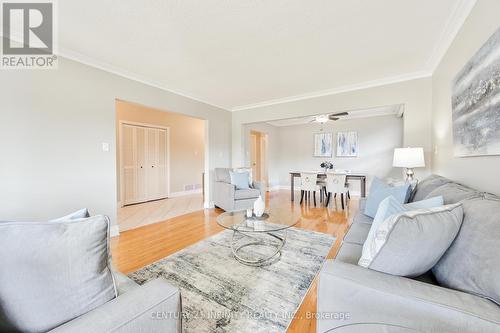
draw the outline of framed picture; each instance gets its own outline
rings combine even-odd
[[[499,28],[465,65],[452,82],[452,116],[454,151],[456,157],[500,155],[500,51],[500,30]]]
[[[349,132],[338,132],[337,137],[337,152],[336,157],[358,157],[358,137],[357,132],[353,131]]]
[[[314,136],[314,157],[332,157],[333,145],[333,134],[331,133],[315,133]]]

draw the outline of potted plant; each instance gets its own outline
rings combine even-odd
[[[321,169],[322,168],[323,168],[325,173],[329,170],[333,169],[333,163],[328,161],[325,161],[320,164]]]

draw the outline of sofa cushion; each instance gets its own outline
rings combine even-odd
[[[457,183],[447,183],[435,189],[426,196],[426,198],[429,198],[438,196],[442,196],[444,201],[445,205],[456,203],[465,200],[480,197],[481,193],[477,191]]]
[[[361,211],[359,211],[354,215],[353,220],[353,224],[355,223],[359,223],[372,224],[373,220],[373,218],[366,215]]]
[[[260,194],[260,191],[257,189],[241,189],[235,191],[235,200],[249,199],[258,198]]]
[[[460,231],[452,245],[433,269],[437,281],[443,286],[464,291],[485,297],[500,305],[500,242],[500,201],[494,200],[475,199],[463,201],[464,215],[464,220]]]
[[[335,259],[337,261],[343,262],[355,265],[357,265],[362,253],[362,245],[358,244],[344,242],[338,252]]]
[[[463,210],[461,204],[457,204],[426,209],[410,211],[394,215],[380,224],[375,233],[375,237],[366,241],[363,250],[359,265],[367,268],[394,275],[412,277],[422,275],[432,268],[442,256],[456,237],[463,219]]]
[[[410,190],[410,184],[393,187],[386,184],[381,180],[377,178],[375,178],[372,183],[369,194],[367,198],[366,205],[364,213],[368,216],[375,217],[379,205],[386,197],[392,196],[396,199],[402,204],[405,203],[408,198],[408,194]]]
[[[0,295],[1,305],[9,321],[21,331],[36,332],[44,332],[73,319],[109,301],[117,296],[112,274],[108,265],[110,220],[104,216],[95,216],[91,218],[57,222],[8,222],[0,224]]]
[[[215,168],[214,173],[215,171],[215,181],[220,182],[228,183],[229,184],[231,183],[230,172],[233,169],[229,168]]]
[[[411,201],[419,201],[425,199],[428,195],[430,193],[435,189],[445,184],[453,182],[452,181],[444,177],[437,175],[431,175],[423,180],[418,182],[412,197]]]
[[[366,239],[370,229],[371,225],[366,223],[355,223],[353,224],[352,224],[349,230],[344,237],[344,242],[346,242],[363,245]]]

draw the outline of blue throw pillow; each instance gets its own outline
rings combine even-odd
[[[444,200],[442,196],[437,196],[425,200],[417,201],[405,204],[404,207],[408,210],[412,210],[425,209],[437,207],[445,205],[444,204]]]
[[[230,172],[231,184],[236,186],[237,189],[249,189],[249,172]]]
[[[371,185],[370,192],[367,198],[365,210],[364,214],[373,218],[374,218],[377,212],[380,203],[386,198],[392,195],[400,204],[404,204],[408,198],[408,194],[410,190],[410,184],[406,184],[399,186],[395,186],[393,187],[386,184],[379,178],[375,178]]]

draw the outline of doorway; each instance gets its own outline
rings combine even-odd
[[[160,222],[182,215],[204,209],[204,201],[203,190],[209,182],[204,182],[204,176],[208,167],[207,134],[207,121],[201,119],[121,100],[116,100],[117,166],[117,187],[118,207],[117,211],[119,230],[124,231],[150,224]]]
[[[267,190],[269,185],[268,168],[268,135],[265,133],[252,130],[250,133],[250,161],[252,169],[252,175],[254,180],[262,182]]]

